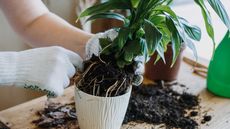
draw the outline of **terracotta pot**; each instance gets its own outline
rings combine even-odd
[[[182,45],[180,54],[179,55],[173,67],[170,67],[172,62],[172,58],[173,52],[172,54],[172,49],[171,45],[168,45],[168,48],[164,55],[165,55],[166,64],[160,59],[155,65],[154,63],[157,56],[155,53],[152,57],[151,57],[149,62],[145,65],[145,77],[150,80],[154,81],[161,80],[168,81],[172,81],[177,80],[178,74],[182,59],[183,52],[185,48],[185,45]]]

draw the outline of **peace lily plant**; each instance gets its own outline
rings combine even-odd
[[[111,42],[107,39],[101,39],[100,43],[103,49],[102,54],[107,55],[112,54],[116,57],[117,61],[117,65],[121,68],[132,63],[133,59],[137,56],[144,55],[146,60],[157,51],[159,57],[155,60],[157,61],[161,58],[165,62],[164,53],[167,49],[167,45],[170,43],[172,44],[173,54],[173,59],[172,64],[174,64],[179,53],[183,41],[193,52],[195,57],[197,58],[197,54],[195,46],[193,41],[200,41],[201,37],[201,31],[199,27],[192,25],[185,19],[179,16],[173,11],[169,5],[174,1],[172,0],[110,0],[96,5],[89,8],[82,12],[79,18],[90,16],[87,21],[103,18],[109,18],[119,20],[124,23],[122,27],[117,28],[118,34],[117,38]],[[201,9],[204,20],[206,27],[207,32],[209,36],[212,40],[215,47],[214,32],[211,19],[210,13],[206,6],[204,0],[193,0]],[[225,10],[223,5],[220,0],[207,0],[208,2],[228,28],[230,31],[230,21],[228,16]],[[127,17],[121,14],[115,13],[114,10],[127,10],[129,13]]]
[[[192,25],[185,19],[179,16],[169,6],[174,0],[108,0],[93,6],[87,9],[80,14],[79,18],[88,17],[87,21],[103,18],[115,19],[123,22],[122,26],[114,29],[118,34],[115,39],[105,38],[99,38],[99,42],[102,49],[98,57],[93,56],[85,65],[85,69],[78,82],[75,93],[76,105],[80,127],[83,129],[120,129],[126,111],[131,90],[130,85],[132,79],[128,69],[131,66],[135,63],[135,58],[141,56],[145,58],[146,63],[154,53],[158,53],[155,62],[161,59],[165,62],[165,58],[164,54],[167,50],[169,44],[171,44],[173,53],[172,56],[172,67],[175,62],[181,50],[181,46],[185,44],[193,51],[196,58],[197,58],[196,48],[193,41],[199,41],[201,38],[201,31],[199,27]],[[194,0],[195,3],[201,8],[207,31],[214,44],[215,45],[214,32],[211,20],[210,14],[203,0]],[[230,21],[222,3],[218,0],[207,0],[208,2],[220,17],[227,27],[230,29]],[[124,10],[128,12],[127,15],[123,15],[115,12],[115,10]]]

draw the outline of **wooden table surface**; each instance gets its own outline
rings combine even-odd
[[[212,117],[212,120],[206,124],[200,125],[199,128],[204,129],[230,129],[230,99],[226,99],[215,96],[210,93],[206,90],[206,83],[205,79],[192,73],[192,66],[188,65],[183,62],[181,68],[179,76],[179,82],[186,85],[189,89],[187,91],[194,94],[199,94],[199,95],[201,99],[201,113],[205,113],[206,110]],[[44,109],[47,98],[45,97],[41,97],[25,103],[24,103],[8,109],[4,110],[0,112],[0,121],[5,122],[3,123],[8,123],[8,126],[13,129],[36,129],[35,125],[30,122],[39,118],[36,114],[37,111]],[[65,90],[65,95],[54,100],[64,104],[67,103],[73,102],[73,97],[74,91],[73,86]],[[138,124],[132,126],[128,125],[124,125],[121,129],[156,129],[160,126],[156,126],[144,124]],[[205,61],[201,62],[207,65],[207,61]],[[197,117],[199,122],[201,118]],[[200,117],[204,114],[199,114]],[[178,89],[176,90],[180,90],[182,89]]]

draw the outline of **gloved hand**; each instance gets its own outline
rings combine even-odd
[[[117,37],[118,33],[114,30],[112,29],[102,33],[98,33],[95,35],[90,39],[88,41],[86,45],[86,59],[90,59],[91,58],[93,54],[97,56],[98,56],[102,48],[101,47],[99,41],[100,38],[111,38],[109,39],[113,40]],[[144,65],[145,60],[144,56],[138,56],[133,60],[136,62],[134,66],[133,66],[135,70],[135,74],[133,82],[133,85],[138,86],[143,82]]]
[[[10,86],[14,85],[15,86],[33,89],[34,90],[38,90],[45,91],[50,96],[59,96],[63,94],[64,88],[68,86],[70,82],[69,78],[71,78],[75,73],[75,66],[80,69],[82,69],[82,63],[83,61],[81,57],[77,54],[61,47],[54,46],[54,47],[37,48],[19,52],[0,52],[0,85]]]

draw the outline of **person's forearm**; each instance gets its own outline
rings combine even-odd
[[[21,33],[23,37],[25,37],[33,47],[47,46],[54,45],[59,45],[76,52],[83,56],[85,48],[85,44],[91,36],[91,34],[89,34],[71,25],[59,17],[49,12],[45,14],[37,18],[37,19],[26,26],[26,29]]]
[[[0,0],[0,5],[2,9],[10,23],[16,31],[17,32],[28,41],[31,46],[35,47],[46,46],[57,45],[62,46],[73,51],[77,52],[83,56],[85,43],[87,42],[87,41],[92,35],[81,30],[71,25],[56,15],[50,12],[40,0],[19,0],[21,1],[15,0]]]

